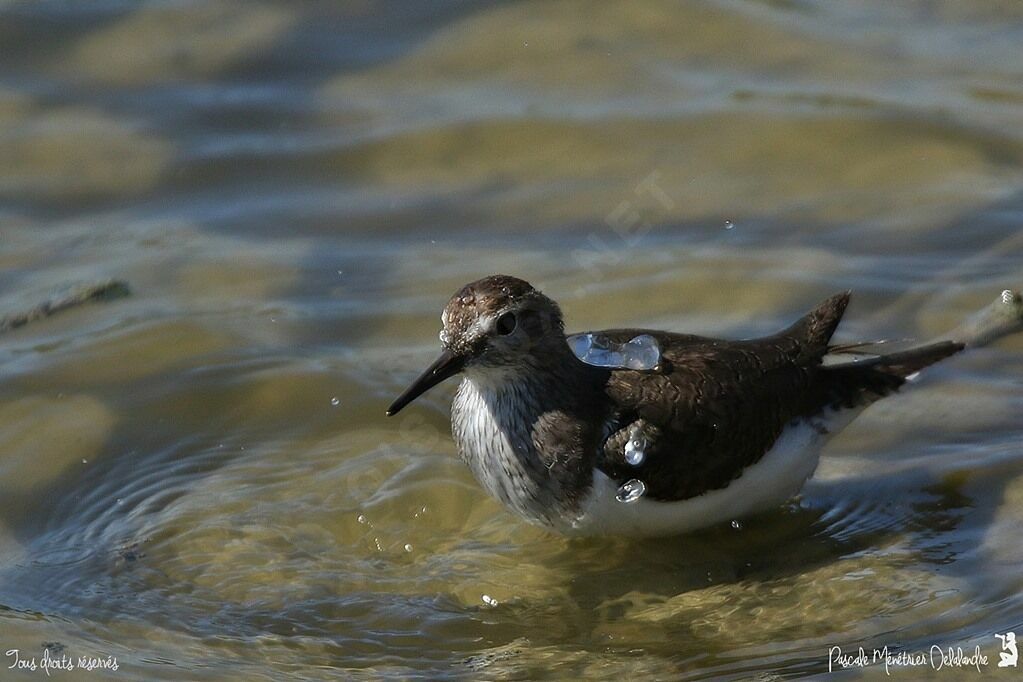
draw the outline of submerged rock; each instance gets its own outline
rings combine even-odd
[[[1006,289],[989,305],[968,318],[947,336],[953,340],[963,343],[970,347],[979,347],[990,344],[1000,338],[1023,330],[1023,298],[1018,291]]]
[[[93,301],[106,300],[123,297],[131,293],[126,281],[114,279],[107,279],[95,282],[75,283],[58,290],[47,299],[34,307],[0,317],[0,333],[20,327],[34,321],[48,317],[58,312]]]

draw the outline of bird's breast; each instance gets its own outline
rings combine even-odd
[[[563,517],[572,513],[572,507],[579,500],[565,486],[559,475],[563,466],[557,466],[559,462],[572,457],[574,453],[546,452],[544,439],[534,432],[540,410],[527,388],[511,382],[494,382],[466,376],[459,387],[452,406],[452,432],[461,457],[484,488],[505,505],[531,522],[550,527],[560,525]]]

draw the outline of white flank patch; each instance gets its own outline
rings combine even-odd
[[[823,443],[857,415],[859,410],[852,409],[788,426],[768,452],[727,486],[683,501],[663,502],[645,498],[626,504],[616,499],[618,484],[599,471],[595,471],[593,491],[584,504],[582,513],[575,520],[565,519],[556,529],[568,535],[600,535],[659,536],[678,534],[744,517],[750,514],[777,506],[794,496],[816,469]],[[822,425],[828,433],[821,433]]]

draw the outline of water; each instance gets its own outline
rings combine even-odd
[[[646,492],[646,486],[641,480],[635,479],[630,479],[620,485],[615,498],[620,502],[628,504],[638,501]]]
[[[633,466],[638,466],[642,464],[646,457],[646,449],[648,445],[646,437],[642,428],[638,424],[631,427],[629,437],[625,445],[624,454],[627,463]]]
[[[938,0],[888,2],[512,3],[69,2],[0,2],[0,312],[29,309],[74,282],[124,279],[132,295],[67,311],[0,335],[0,649],[41,656],[47,642],[79,656],[118,657],[119,671],[90,673],[95,680],[462,679],[736,679],[824,674],[830,648],[978,646],[996,663],[1001,634],[1023,631],[1023,425],[1023,337],[1007,338],[926,371],[906,394],[878,404],[831,444],[800,500],[731,527],[657,541],[565,540],[523,524],[486,496],[455,456],[446,413],[453,386],[440,386],[392,420],[382,415],[392,398],[437,355],[440,308],[461,284],[498,271],[525,277],[560,303],[570,331],[627,327],[746,337],[776,331],[834,291],[856,292],[838,340],[935,338],[1023,281],[1023,12],[1018,3]],[[39,680],[2,667],[0,678]]]
[[[568,343],[574,354],[582,361],[591,365],[608,368],[638,370],[653,370],[660,361],[660,348],[655,338],[647,334],[638,335],[623,343],[616,343],[606,336],[599,333],[588,332],[568,336]]]

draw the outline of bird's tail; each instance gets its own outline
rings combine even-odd
[[[779,335],[800,340],[805,353],[822,357],[827,351],[829,342],[842,318],[850,299],[851,291],[846,291],[834,295],[825,300]]]
[[[942,341],[907,350],[879,356],[859,358],[852,362],[827,365],[820,368],[825,375],[834,407],[851,407],[865,405],[896,391],[914,374],[922,369],[964,349],[964,343],[949,341]]]

